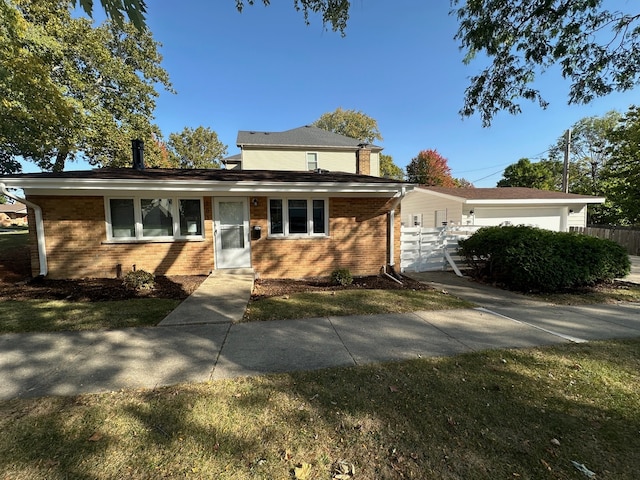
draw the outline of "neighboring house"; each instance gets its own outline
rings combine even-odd
[[[26,225],[27,221],[27,208],[24,204],[17,202],[10,204],[0,204],[0,226],[22,225]]]
[[[413,185],[374,176],[356,174],[356,153],[363,164],[367,149],[354,145],[342,147],[351,154],[334,156],[338,148],[314,143],[307,148],[298,147],[303,167],[293,163],[293,146],[285,166],[298,171],[281,171],[277,169],[286,146],[266,146],[261,154],[259,147],[243,145],[242,170],[203,170],[145,169],[143,161],[135,159],[136,168],[111,168],[55,173],[30,173],[0,177],[0,192],[11,195],[7,188],[21,188],[25,191],[32,237],[32,273],[56,278],[114,277],[135,268],[161,275],[184,275],[207,274],[216,269],[251,267],[258,276],[287,278],[326,277],[336,268],[348,268],[353,275],[377,275],[382,268],[400,262],[400,199]],[[305,163],[315,151],[317,165],[307,169]],[[329,138],[309,127],[315,138]],[[253,170],[257,166],[269,166],[268,170]],[[369,168],[374,164],[369,156]]]
[[[470,225],[483,226],[506,225],[528,225],[556,231],[568,231],[572,226],[582,227],[586,226],[587,204],[602,204],[605,198],[517,187],[491,188],[465,188],[419,187],[410,191],[402,201],[402,223],[407,226],[437,227],[445,225]]]
[[[319,169],[334,172],[354,173],[380,177],[380,155],[381,147],[363,143],[358,140],[311,126],[304,126],[295,129],[279,132],[239,131],[236,144],[241,150],[240,154],[234,155],[223,160],[228,169],[257,170],[312,171]]]

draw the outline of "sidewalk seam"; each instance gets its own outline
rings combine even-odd
[[[211,372],[209,376],[209,381],[213,381],[213,379],[217,365],[223,349],[224,347],[233,323],[229,323],[227,330],[226,330],[224,338],[221,344],[217,354],[215,358]]]
[[[355,366],[359,365],[359,364],[348,348],[340,335],[331,319],[330,315],[329,317],[327,317],[327,318],[336,335],[340,341],[346,351],[352,360]]]
[[[455,341],[467,348],[473,352],[477,350],[468,345],[464,342],[450,334],[435,324],[429,321],[425,318],[417,314],[417,312],[409,312],[416,317],[421,321],[429,325],[443,334],[450,339]],[[422,312],[427,312],[426,310]]]

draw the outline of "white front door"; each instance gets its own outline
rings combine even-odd
[[[224,198],[214,198],[214,226],[216,269],[233,268],[245,268],[251,266],[248,212],[248,206],[246,198],[232,197]]]

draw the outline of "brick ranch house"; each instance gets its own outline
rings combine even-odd
[[[134,168],[111,168],[55,173],[29,173],[0,177],[0,191],[15,197],[7,188],[23,188],[29,210],[29,222],[32,251],[32,274],[58,278],[115,277],[134,268],[146,270],[159,275],[203,275],[217,269],[252,268],[258,277],[269,278],[327,277],[335,268],[347,268],[356,276],[378,274],[383,267],[400,264],[400,200],[414,185],[361,173],[359,166],[354,174],[320,169],[323,158],[332,154],[316,145],[313,170],[203,169],[188,170],[144,168],[143,163]],[[371,150],[364,145],[350,150],[354,164],[368,163]],[[308,148],[300,148],[302,161],[309,160]]]

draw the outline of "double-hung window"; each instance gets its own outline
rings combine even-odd
[[[105,203],[108,236],[109,240],[118,241],[196,239],[201,239],[203,235],[203,209],[201,199],[177,198],[153,198],[144,196],[135,198],[109,198]]]
[[[328,236],[328,199],[296,198],[271,198],[269,201],[269,235],[286,237],[289,236],[301,237],[306,236]]]
[[[310,152],[306,154],[307,164],[307,170],[312,171],[317,169],[318,167],[318,157],[317,153],[311,152]]]

